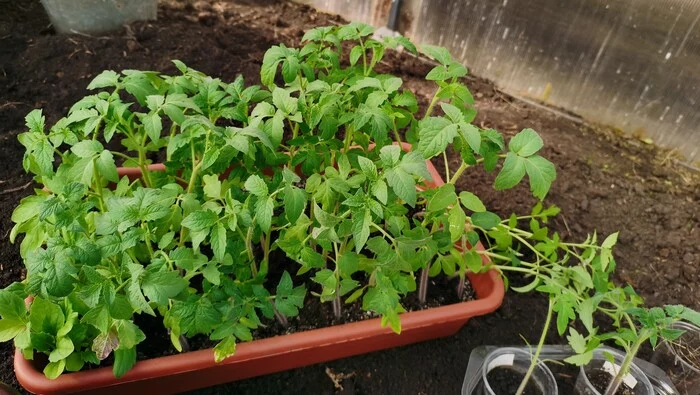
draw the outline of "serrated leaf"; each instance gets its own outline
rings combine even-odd
[[[540,136],[533,130],[529,128],[526,128],[514,136],[509,143],[509,150],[517,154],[522,157],[527,157],[532,155],[541,149],[544,143]]]
[[[286,186],[284,192],[285,213],[290,223],[294,224],[305,210],[307,199],[306,194],[303,189],[291,186]]]
[[[251,175],[245,182],[244,186],[246,190],[247,190],[254,195],[259,197],[268,196],[268,189],[267,185],[261,177],[257,175]]]
[[[447,147],[457,135],[458,131],[458,125],[451,122],[445,118],[441,117],[431,117],[420,122],[418,132],[419,140],[415,150],[421,153],[424,158],[429,159],[445,151]]]
[[[387,182],[397,196],[406,202],[410,207],[415,207],[417,197],[415,179],[401,168],[395,168],[385,172],[385,177]]]
[[[274,210],[274,201],[272,197],[267,197],[257,201],[255,205],[255,215],[256,221],[259,225],[262,231],[266,233],[270,232],[271,223]]]
[[[203,189],[205,196],[206,196],[212,199],[218,199],[222,198],[221,182],[218,176],[213,174],[209,175],[203,175],[203,181],[204,185]]]
[[[519,183],[526,173],[525,159],[512,152],[508,152],[502,168],[495,181],[494,186],[495,190],[502,190],[511,188]]]
[[[371,217],[370,210],[365,209],[363,210],[359,210],[354,212],[352,217],[353,227],[353,234],[355,245],[355,250],[360,253],[370,235],[370,231],[369,229],[371,222]]]
[[[525,159],[525,168],[529,178],[531,190],[534,196],[540,199],[544,199],[550,188],[552,183],[556,177],[556,171],[554,165],[549,161],[539,155],[535,155]]]
[[[162,121],[160,117],[157,113],[148,114],[143,116],[141,120],[145,130],[150,139],[155,142],[159,140],[161,135],[162,129]]]
[[[105,70],[94,78],[87,87],[88,90],[92,90],[102,88],[114,86],[116,87],[118,85],[119,75],[115,72],[111,70]]]
[[[170,298],[174,298],[176,296],[186,288],[188,284],[187,280],[181,277],[178,272],[155,272],[147,271],[142,281],[142,287],[144,295],[153,301],[160,305],[167,305]]]
[[[74,145],[70,150],[80,158],[90,158],[103,151],[104,149],[103,145],[99,141],[93,140],[83,140]]]
[[[213,226],[218,222],[218,216],[212,211],[210,210],[194,211],[182,220],[182,226],[190,229],[195,231],[199,231],[211,228]]]
[[[226,229],[223,224],[219,221],[212,229],[210,235],[210,242],[212,250],[214,254],[215,259],[219,262],[223,262],[226,251],[227,240],[226,237]]]

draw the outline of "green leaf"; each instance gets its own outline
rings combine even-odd
[[[119,378],[126,374],[135,364],[137,359],[137,354],[135,348],[125,348],[120,346],[114,353],[115,357],[113,368],[113,373],[116,378]]]
[[[399,163],[399,167],[408,173],[422,178],[426,180],[432,180],[432,177],[427,169],[427,165],[426,161],[420,153],[416,151],[412,151],[405,154]]]
[[[385,172],[385,177],[389,185],[397,196],[406,202],[410,207],[415,207],[417,197],[415,179],[402,169],[397,167],[389,170]]]
[[[362,156],[357,157],[360,168],[367,178],[372,179],[377,177],[377,168],[375,164],[371,160],[367,158]]]
[[[467,142],[471,149],[475,152],[479,152],[481,145],[481,135],[478,128],[470,124],[464,122],[460,124],[460,132],[463,137]]]
[[[294,224],[305,210],[307,199],[306,194],[303,189],[287,185],[284,190],[284,200],[286,216],[290,223]]]
[[[35,297],[30,307],[30,313],[29,317],[32,331],[50,333],[56,334],[65,322],[65,317],[62,310],[58,305],[39,297]]]
[[[358,253],[360,253],[366,242],[369,237],[370,233],[369,227],[372,222],[370,210],[368,208],[363,210],[359,210],[354,212],[352,217],[353,227],[353,235],[355,244],[355,248]]]
[[[427,210],[433,212],[445,209],[450,206],[455,204],[457,201],[457,196],[455,192],[455,188],[453,184],[445,184],[435,189],[436,192],[428,202]]]
[[[139,282],[132,278],[129,282],[129,284],[127,287],[127,294],[129,301],[135,312],[140,312],[142,311],[150,315],[155,316],[155,313],[146,300],[142,292]]]
[[[218,216],[213,211],[209,210],[205,210],[201,211],[197,211],[193,212],[183,219],[182,226],[190,229],[195,231],[199,231],[211,228],[216,224],[218,220]]]
[[[216,263],[211,263],[202,268],[202,273],[205,279],[215,285],[219,285],[221,281],[221,274],[218,269]]]
[[[580,334],[572,326],[569,330],[569,334],[567,337],[568,343],[577,354],[581,354],[587,352],[587,343],[585,337]]]
[[[474,225],[482,228],[486,230],[492,229],[497,226],[501,222],[501,218],[497,214],[487,211],[483,212],[479,212],[475,213],[471,216],[471,220]]]
[[[573,355],[564,359],[564,362],[577,366],[584,366],[586,365],[592,360],[593,356],[593,351],[588,351],[582,354]]]
[[[62,337],[57,340],[56,344],[56,348],[50,353],[49,358],[49,362],[57,362],[66,358],[74,351],[74,347],[73,343],[70,338]]]
[[[247,190],[254,195],[259,197],[268,196],[268,189],[267,185],[262,178],[257,175],[251,175],[245,182],[244,186],[246,190]]]
[[[150,139],[154,142],[156,142],[160,139],[162,130],[162,121],[160,117],[157,113],[151,113],[153,114],[148,114],[142,117],[141,120],[145,130]]]
[[[556,177],[556,171],[554,165],[549,161],[539,155],[535,155],[525,159],[525,168],[529,177],[531,190],[534,196],[542,200],[548,192],[552,183]]]
[[[351,50],[349,58],[350,62],[351,65],[354,66],[362,55],[363,51],[362,47],[358,45],[355,45]]]
[[[39,134],[43,134],[45,125],[45,118],[42,114],[42,110],[38,109],[35,109],[26,115],[25,119],[25,123],[27,127],[31,132]]]
[[[147,271],[143,279],[142,284],[143,293],[151,300],[162,306],[166,306],[168,304],[168,300],[175,297],[187,287],[188,283],[185,279],[180,276],[178,272],[173,271],[169,272],[157,272]]]
[[[117,326],[117,331],[119,342],[119,349],[125,348],[126,349],[130,349],[141,343],[146,337],[142,330],[132,322],[128,320],[122,320]]]
[[[537,132],[529,128],[524,129],[511,139],[509,143],[509,150],[517,154],[522,157],[527,157],[533,155],[543,147],[543,141]]]
[[[272,197],[267,197],[257,201],[255,205],[255,215],[256,221],[259,225],[262,231],[269,234],[272,218],[274,211],[274,201]]]
[[[615,232],[606,237],[606,238],[601,245],[602,249],[603,248],[611,249],[617,242],[619,234],[619,232]]]
[[[90,158],[103,151],[104,149],[103,145],[99,141],[93,140],[83,140],[74,145],[70,150],[80,158]]]
[[[214,348],[215,363],[219,363],[225,359],[235,354],[236,348],[236,340],[234,336],[228,336],[216,345]]]
[[[23,299],[15,294],[10,292],[7,290],[0,290],[0,317],[4,319],[22,322],[26,322],[27,318],[27,313],[24,301]]]
[[[48,378],[52,380],[58,378],[63,372],[65,368],[66,361],[62,359],[62,360],[55,362],[51,362],[47,364],[43,371],[44,375]]]
[[[429,159],[445,151],[447,147],[457,135],[458,131],[458,125],[452,123],[444,117],[431,117],[420,121],[418,133],[419,139],[416,150],[421,153],[424,158]]]
[[[399,161],[401,153],[401,148],[396,145],[389,145],[381,148],[379,156],[385,166],[390,167],[396,165]]]
[[[85,314],[81,320],[82,323],[88,324],[93,326],[101,332],[99,333],[105,333],[109,330],[110,322],[110,318],[109,311],[106,305],[98,305],[98,306],[90,310]]]
[[[505,161],[502,168],[495,181],[494,186],[495,190],[502,190],[511,188],[519,183],[526,173],[526,168],[525,159],[512,152],[507,153]]]
[[[0,319],[0,342],[5,342],[10,340],[14,338],[26,329],[26,323],[17,320],[11,319]]]
[[[438,46],[430,45],[423,45],[420,49],[422,53],[423,53],[434,59],[440,63],[444,65],[448,64],[452,62],[452,56],[446,48]]]
[[[486,211],[486,208],[480,199],[474,194],[467,191],[465,191],[460,193],[459,197],[464,207],[476,213]]]
[[[213,174],[205,175],[202,177],[204,185],[203,190],[206,197],[213,199],[218,199],[222,198],[222,191],[221,189],[222,185],[220,180],[218,176]]]
[[[227,240],[226,237],[226,230],[223,224],[219,222],[212,228],[210,236],[210,241],[211,247],[213,251],[215,259],[219,262],[223,262],[226,251]]]
[[[101,88],[110,87],[114,86],[114,87],[118,86],[119,75],[115,72],[111,70],[105,70],[94,78],[87,87],[88,90],[92,90]]]
[[[104,149],[100,154],[95,163],[96,170],[101,177],[109,181],[114,182],[119,182],[119,177],[116,165],[114,160],[113,155],[110,151]]]
[[[466,221],[466,215],[460,206],[456,205],[449,211],[448,221],[449,225],[449,230],[451,237],[451,241],[455,242],[463,235]]]

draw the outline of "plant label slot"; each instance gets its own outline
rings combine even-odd
[[[510,353],[508,354],[504,354],[499,356],[495,358],[489,363],[487,369],[487,373],[494,369],[501,366],[513,366],[514,358],[514,354]]]
[[[610,374],[613,378],[617,376],[621,368],[619,365],[606,361],[603,365],[602,369],[606,372]],[[637,384],[637,380],[630,374],[628,374],[623,377],[623,381],[629,388],[634,389]]]

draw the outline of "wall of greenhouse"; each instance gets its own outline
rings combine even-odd
[[[700,14],[700,0],[405,0],[401,2],[398,30],[419,42],[446,46],[476,74],[491,79],[504,91],[518,97],[533,99],[573,112],[592,122],[614,126],[630,134],[649,139],[662,146],[677,149],[691,161],[700,161]],[[339,14],[350,20],[361,21],[381,26],[386,24],[392,0],[301,0],[322,10]]]

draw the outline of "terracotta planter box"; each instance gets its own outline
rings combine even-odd
[[[15,351],[14,365],[17,378],[23,387],[32,393],[51,394],[78,392],[92,392],[101,394],[148,393],[176,393],[215,385],[385,349],[453,335],[473,317],[488,314],[499,308],[504,297],[504,286],[499,274],[492,270],[483,274],[467,274],[476,295],[476,300],[401,314],[402,333],[397,335],[388,328],[381,327],[379,318],[237,344],[236,354],[220,363],[215,363],[212,349],[189,352],[140,361],[122,378],[115,378],[110,367],[64,374],[55,380],[49,380],[43,375],[42,368],[23,358],[21,352]],[[432,164],[428,161],[428,167],[434,182],[426,183],[426,187],[431,188],[442,185],[443,181]],[[119,174],[135,178],[141,176],[138,169],[119,168]],[[150,169],[156,171],[164,169],[163,165],[151,165]],[[404,151],[411,148],[405,144]]]

